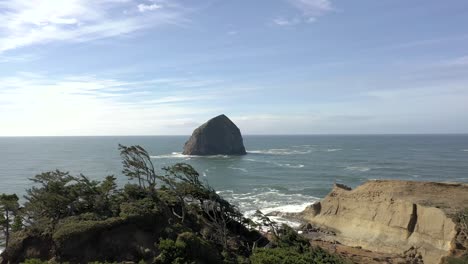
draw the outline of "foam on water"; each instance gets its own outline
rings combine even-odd
[[[333,152],[340,151],[343,149],[337,148],[333,148],[325,150],[328,152]]]
[[[253,150],[247,151],[247,153],[252,154],[257,154],[276,155],[303,155],[308,154],[312,152],[312,150],[305,150],[285,149],[268,149],[266,150]]]
[[[183,152],[173,152],[170,154],[166,154],[150,156],[150,158],[155,159],[171,159],[184,158],[187,160],[189,160],[193,158],[229,158],[229,156],[227,155],[210,155],[206,156],[192,155],[185,155],[181,153]]]
[[[268,160],[263,160],[247,159],[243,159],[246,161],[262,163],[272,164],[279,167],[296,168],[302,168],[306,166],[302,164],[300,164],[282,163],[274,161]]]
[[[362,166],[349,166],[344,169],[350,171],[366,172],[371,170],[371,168]]]
[[[316,147],[318,145],[303,144],[305,145],[294,145],[291,147],[304,148]]]
[[[282,205],[275,207],[271,207],[263,208],[261,211],[266,214],[273,212],[295,213],[299,213],[303,211],[305,208],[311,204],[313,203],[309,202],[305,202],[307,203],[297,204],[292,204]]]
[[[304,195],[296,193],[289,194],[275,188],[254,188],[252,192],[242,193],[238,193],[232,190],[226,190],[216,192],[229,201],[238,206],[240,210],[244,213],[246,217],[252,218],[256,211],[259,210],[263,213],[266,214],[274,212],[285,213],[297,213],[302,211],[309,205],[319,200],[319,198],[307,195]],[[286,219],[280,216],[271,216],[270,218],[280,223],[285,223],[294,227],[300,224],[300,223]]]
[[[150,158],[155,159],[164,159],[181,158],[187,158],[194,157],[196,156],[186,155],[182,154],[182,152],[173,152],[170,154],[166,154],[160,155],[150,156]]]
[[[247,169],[238,167],[229,166],[228,168],[234,170],[238,170],[246,173],[249,171]]]
[[[278,163],[279,166],[281,167],[296,168],[302,168],[306,165],[301,164],[297,164],[297,165],[286,163],[287,164],[282,164]]]

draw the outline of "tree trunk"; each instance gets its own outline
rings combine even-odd
[[[5,238],[6,242],[5,243],[5,248],[8,248],[9,242],[10,233],[9,231],[10,223],[9,216],[9,212],[10,211],[6,210],[6,225],[5,229],[6,227]]]

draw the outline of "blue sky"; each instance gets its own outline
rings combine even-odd
[[[195,1],[159,0],[41,0],[2,0],[0,6],[0,136],[67,135],[134,135],[189,134],[197,126],[215,115],[225,113],[247,134],[330,134],[417,133],[468,133],[468,3],[464,0],[443,1],[435,0],[355,0],[279,0],[257,1],[199,0]]]

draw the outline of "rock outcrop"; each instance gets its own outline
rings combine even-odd
[[[245,155],[246,152],[240,130],[226,115],[220,115],[211,119],[196,129],[190,138],[185,144],[183,154],[188,155]]]
[[[302,214],[303,219],[314,225],[336,232],[334,239],[344,245],[380,252],[404,255],[411,251],[416,257],[420,256],[425,263],[431,264],[440,263],[444,256],[452,255],[459,250],[466,252],[466,236],[461,236],[462,231],[456,216],[458,212],[468,209],[468,184],[400,181],[392,180],[387,181],[377,180],[367,182],[353,190],[341,185],[335,185],[334,189],[321,201],[307,208]]]

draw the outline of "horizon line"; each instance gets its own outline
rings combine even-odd
[[[463,132],[461,133],[364,133],[360,134],[356,133],[331,133],[323,134],[325,133],[295,134],[245,134],[241,136],[414,136],[419,135],[423,136],[434,135],[468,135],[468,132]],[[22,138],[45,137],[43,138],[50,137],[48,138],[55,137],[168,137],[172,136],[177,137],[183,137],[181,136],[190,137],[192,134],[168,134],[152,135],[144,134],[142,135],[33,135],[11,136],[0,136],[0,138]]]

